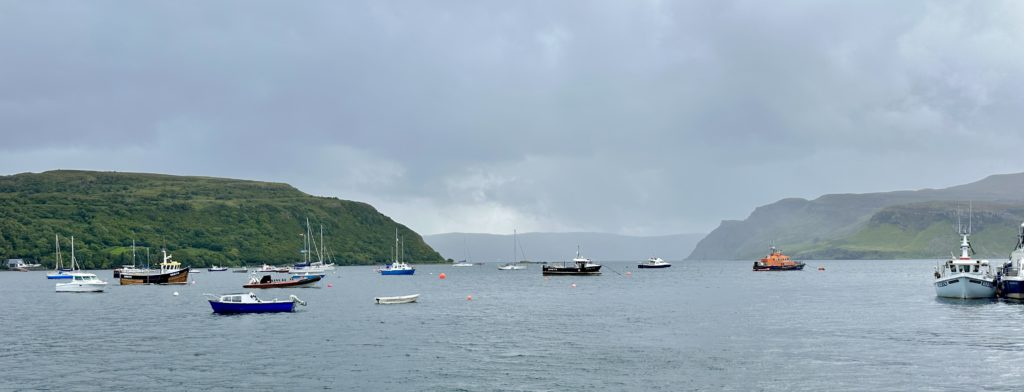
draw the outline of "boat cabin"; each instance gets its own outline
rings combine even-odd
[[[181,270],[180,263],[172,260],[172,255],[167,253],[165,248],[163,251],[163,261],[160,265],[160,269],[161,273],[167,273],[176,271]]]
[[[255,295],[255,294],[251,292],[249,293],[242,293],[228,294],[220,296],[219,302],[232,303],[256,303],[261,302]]]
[[[989,275],[991,274],[988,260],[964,259],[953,259],[947,261],[937,269],[935,278],[940,278],[959,274],[982,275]]]

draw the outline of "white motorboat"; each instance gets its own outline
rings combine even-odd
[[[970,256],[971,246],[969,241],[970,229],[966,231],[958,230],[962,239],[960,247],[961,251],[960,257],[952,257],[941,265],[937,266],[934,272],[934,285],[937,297],[968,299],[995,297],[996,291],[996,282],[997,278],[987,260],[974,259]]]
[[[462,261],[454,262],[451,267],[471,267],[475,265],[475,264],[468,262],[465,260],[460,260]]]
[[[383,297],[375,297],[375,302],[378,304],[400,304],[416,302],[420,294],[414,294],[412,295],[401,296]]]
[[[645,263],[638,264],[637,268],[666,268],[671,267],[671,263],[665,261],[659,257],[653,257],[648,259]]]
[[[1000,272],[1000,276],[998,288],[998,294],[1002,297],[1016,299],[1024,299],[1024,223],[1019,227],[1018,238],[1018,242],[1014,249],[1010,254],[1009,261],[1005,263]]]
[[[506,263],[508,264],[503,264],[496,267],[500,270],[523,270],[527,269],[527,265],[523,264],[515,263]]]
[[[65,282],[56,283],[55,288],[56,292],[102,292],[108,284],[107,282],[101,280],[94,274],[75,271],[70,273],[71,279]]]

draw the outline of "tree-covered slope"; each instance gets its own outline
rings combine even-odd
[[[405,258],[415,263],[443,261],[440,255],[425,244],[420,236],[364,203],[308,195],[286,184],[216,178],[129,173],[74,171],[59,170],[36,174],[29,173],[0,177],[0,258],[28,258],[52,265],[55,233],[61,235],[65,253],[70,245],[64,237],[74,236],[76,256],[87,268],[103,268],[130,262],[132,240],[139,247],[150,247],[153,259],[160,248],[165,247],[182,263],[191,266],[252,264],[259,263],[284,264],[300,261],[307,217],[316,232],[323,224],[325,245],[339,264],[368,264],[386,261],[393,250],[395,229],[404,240]]]
[[[826,195],[814,200],[787,199],[755,209],[747,219],[742,221],[725,221],[701,241],[690,255],[689,259],[751,259],[766,254],[769,243],[774,242],[795,257],[829,259],[914,258],[948,254],[950,241],[956,249],[955,224],[956,203],[976,202],[975,222],[984,221],[982,228],[975,225],[979,245],[989,240],[1013,238],[1020,222],[1013,223],[1020,206],[1024,206],[1024,174],[993,175],[975,183],[941,189],[861,194],[842,194]],[[993,257],[1004,253],[998,242],[974,247],[983,255]]]

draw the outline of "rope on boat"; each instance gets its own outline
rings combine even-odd
[[[303,301],[296,296],[294,295],[290,295],[290,299],[294,302],[299,304],[303,306],[306,306],[306,302],[304,301]]]

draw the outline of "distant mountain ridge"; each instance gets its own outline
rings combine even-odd
[[[656,256],[668,260],[680,260],[685,257],[704,234],[684,234],[644,237],[602,233],[521,233],[516,236],[521,250],[518,257],[534,261],[570,261],[575,255],[577,245],[579,245],[583,256],[600,261],[644,260]],[[424,240],[445,257],[455,260],[465,259],[476,262],[509,262],[513,257],[513,234],[446,233],[445,234],[425,235]]]
[[[726,220],[699,242],[687,259],[751,259],[766,254],[769,243],[773,241],[792,256],[811,259],[912,258],[946,257],[958,244],[955,232],[956,212],[958,204],[963,208],[965,221],[969,201],[974,204],[974,246],[981,257],[1004,257],[1014,242],[1017,228],[1024,217],[1024,173],[993,175],[972,183],[941,189],[858,194],[830,194],[811,200],[790,198],[756,208],[746,220]]]
[[[64,240],[75,235],[76,255],[85,268],[104,268],[132,262],[130,244],[136,240],[140,264],[146,262],[142,247],[151,248],[154,265],[155,255],[163,245],[183,264],[195,266],[253,264],[263,263],[285,265],[300,261],[305,221],[308,217],[316,232],[323,225],[325,246],[340,264],[361,264],[380,263],[390,258],[396,229],[404,240],[406,259],[418,263],[442,262],[441,256],[423,242],[419,235],[364,203],[309,195],[286,184],[220,178],[155,174],[59,170],[40,173],[26,173],[0,177],[0,257],[39,260],[53,266],[54,235],[59,234]],[[70,246],[66,242],[62,244],[66,252]]]

